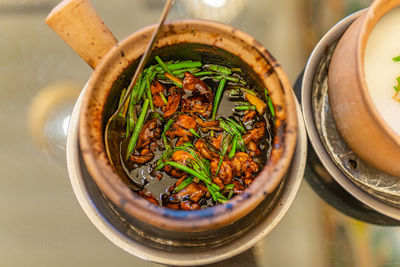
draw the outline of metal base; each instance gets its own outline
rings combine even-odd
[[[368,214],[364,214],[366,218],[370,217],[376,219],[366,221],[374,223],[395,225],[397,220],[400,220],[399,200],[400,194],[400,185],[397,177],[394,177],[375,169],[360,159],[345,143],[338,132],[331,114],[327,90],[328,71],[330,59],[337,42],[348,27],[363,11],[361,11],[346,18],[340,22],[327,33],[321,40],[313,52],[306,67],[302,84],[302,100],[303,112],[307,129],[313,148],[324,168],[334,180],[342,186],[345,190],[362,203],[370,207],[365,212],[371,212],[371,208],[387,216],[379,216]],[[322,174],[317,175],[324,179]]]
[[[78,133],[78,121],[81,102],[81,98],[79,98],[72,114],[67,139],[67,160],[69,175],[74,192],[83,210],[99,231],[115,244],[130,253],[143,259],[159,263],[171,265],[198,265],[214,263],[240,254],[253,246],[267,235],[280,221],[291,205],[299,189],[304,173],[307,155],[307,137],[300,108],[297,102],[299,126],[299,135],[295,154],[290,168],[283,182],[277,203],[264,218],[260,218],[260,222],[233,241],[218,247],[199,249],[189,247],[184,250],[173,249],[169,247],[159,247],[149,246],[135,230],[135,226],[114,209],[112,203],[105,198],[86,170],[79,152]]]

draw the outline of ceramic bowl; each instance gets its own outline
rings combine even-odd
[[[400,157],[400,136],[395,133],[387,124],[383,119],[374,105],[367,88],[364,70],[364,55],[366,46],[370,33],[380,18],[389,11],[400,5],[400,1],[386,0],[379,0],[373,2],[366,12],[359,17],[349,28],[341,38],[333,54],[329,69],[328,90],[330,104],[335,122],[340,133],[345,141],[358,156],[375,167],[389,174],[400,177],[400,166],[397,161]]]
[[[195,20],[170,21],[165,24],[152,53],[152,57],[159,55],[166,60],[176,59],[201,60],[207,62],[216,62],[240,67],[250,77],[269,90],[276,111],[274,131],[273,148],[269,159],[252,184],[244,192],[224,204],[205,209],[194,211],[174,210],[154,205],[133,192],[116,173],[110,164],[105,151],[104,140],[104,127],[117,104],[117,96],[129,81],[130,74],[134,71],[156,26],[150,26],[136,32],[122,41],[112,46],[104,55],[103,51],[98,57],[89,55],[95,61],[84,59],[95,69],[87,84],[83,97],[79,123],[79,139],[82,156],[91,176],[105,196],[112,201],[121,212],[139,223],[148,224],[159,230],[180,233],[214,231],[230,225],[246,216],[277,189],[289,167],[295,150],[297,131],[297,118],[295,104],[290,83],[281,67],[265,48],[250,36],[230,26],[215,22]],[[57,19],[66,29],[60,26],[58,32],[67,40],[74,33],[68,24],[62,23],[62,19]],[[89,29],[89,35],[93,40],[86,42],[89,47],[97,42],[104,44],[103,40],[112,40],[112,38],[101,38],[93,35]],[[50,15],[57,18],[57,10]],[[201,235],[196,238],[209,238]],[[234,234],[227,232],[228,237]],[[75,8],[69,12],[77,12]],[[87,22],[82,28],[91,23]],[[82,17],[78,11],[78,18]],[[79,29],[74,34],[79,34]]]

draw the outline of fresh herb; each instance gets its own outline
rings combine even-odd
[[[134,151],[138,138],[140,132],[144,122],[149,105],[149,101],[150,100],[146,99],[143,105],[137,122],[135,126],[133,131],[132,136],[129,142],[128,147],[126,158],[126,160],[127,160],[130,154]]]

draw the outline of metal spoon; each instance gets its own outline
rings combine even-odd
[[[172,5],[174,0],[167,0],[166,2],[157,26],[153,33],[153,34],[145,52],[141,58],[141,59],[133,77],[129,85],[125,95],[120,105],[113,115],[109,119],[106,125],[105,130],[105,144],[106,152],[111,164],[120,176],[125,180],[128,178],[128,180],[132,181],[127,175],[124,171],[122,166],[116,162],[121,161],[120,156],[120,141],[123,135],[126,123],[125,117],[119,115],[130,95],[132,90],[138,79],[140,74],[143,70],[145,65],[149,58],[163,24],[170,9]],[[139,187],[130,186],[132,189],[137,190],[141,189],[142,185],[138,185],[134,180],[133,182]]]

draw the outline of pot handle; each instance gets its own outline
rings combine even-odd
[[[117,42],[117,40],[96,12],[94,8],[88,0],[64,0],[54,8],[46,18],[46,24],[51,28],[77,53],[88,65],[94,69],[103,57]]]

